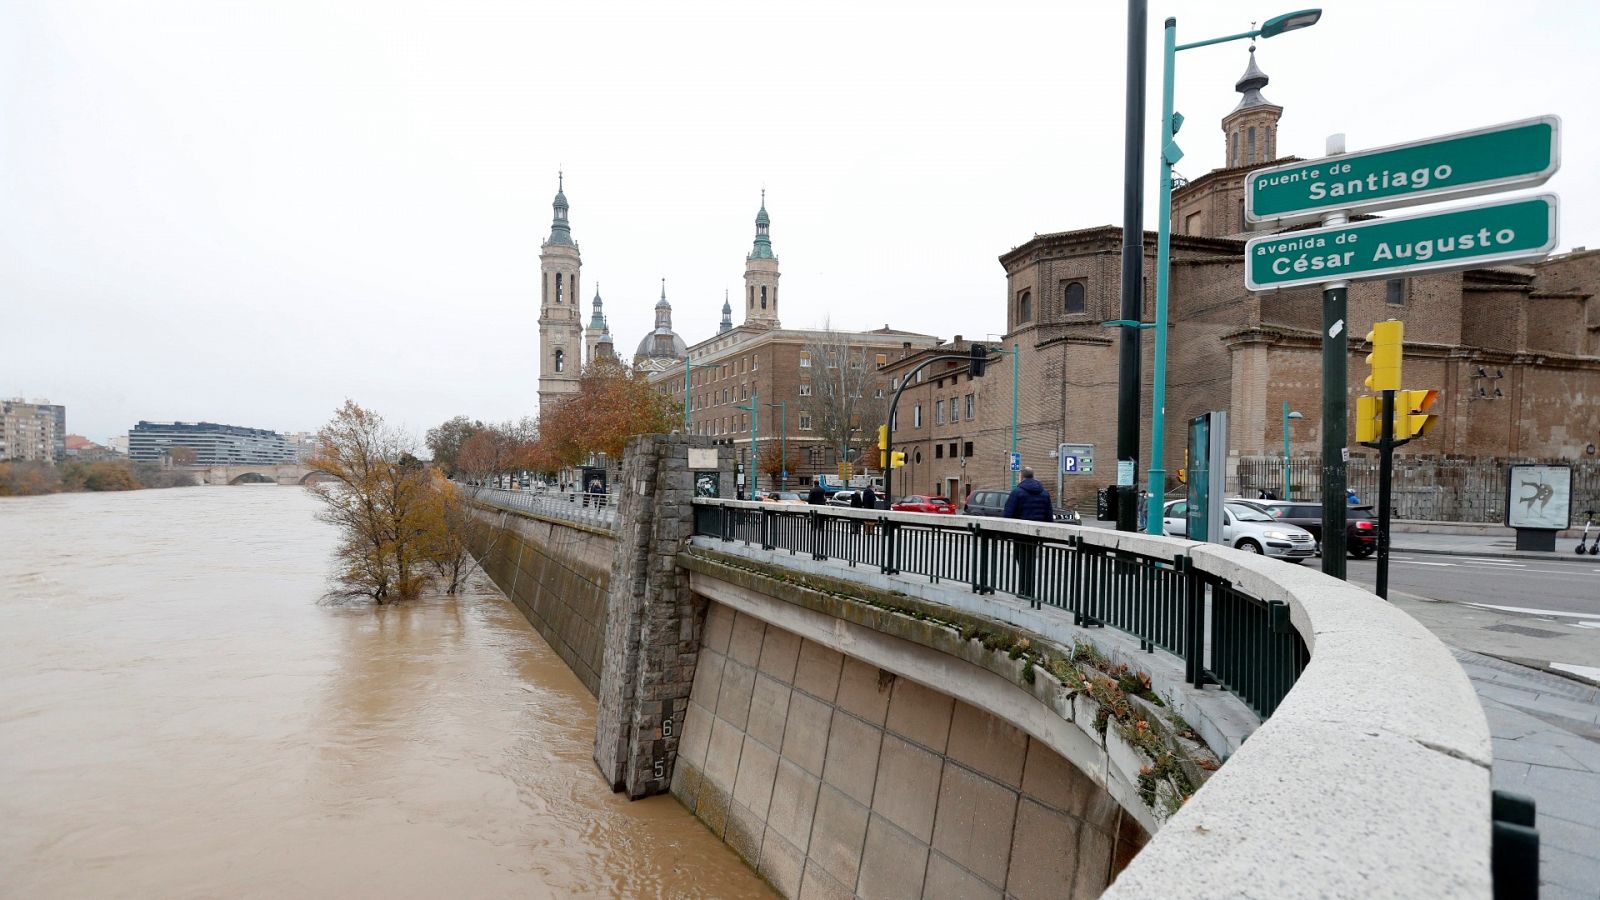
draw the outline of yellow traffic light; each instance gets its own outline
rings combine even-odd
[[[888,425],[879,425],[878,432],[878,436],[877,447],[881,450],[887,450],[889,445],[888,438]]]
[[[1395,398],[1395,436],[1397,440],[1414,438],[1424,436],[1436,425],[1438,416],[1429,412],[1438,399],[1439,391],[1431,389],[1397,391]]]
[[[900,451],[894,451],[890,453],[890,464],[891,468],[899,468],[905,466],[905,453]]]
[[[1373,391],[1396,390],[1401,389],[1401,371],[1403,352],[1403,322],[1395,319],[1375,323],[1366,338],[1372,347],[1372,352],[1367,355],[1366,360],[1373,372],[1365,379],[1366,386]]]
[[[1381,438],[1382,422],[1382,405],[1381,398],[1372,396],[1359,396],[1357,400],[1356,423],[1356,442],[1361,444],[1378,442]]]

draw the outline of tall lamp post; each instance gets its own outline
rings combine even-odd
[[[719,368],[721,364],[694,364],[686,357],[684,361],[685,369],[684,392],[684,433],[689,435],[691,427],[690,415],[691,409],[691,374],[693,368]]]
[[[787,435],[788,427],[787,422],[786,401],[781,401],[777,403],[770,403],[764,404],[770,408],[779,408],[781,417],[780,446],[780,490],[786,490],[788,473],[787,464]]]
[[[1305,9],[1277,16],[1266,21],[1260,29],[1180,45],[1176,43],[1176,18],[1168,18],[1165,23],[1163,81],[1161,158],[1158,209],[1158,244],[1156,268],[1156,292],[1154,364],[1152,391],[1151,465],[1148,471],[1148,490],[1155,502],[1160,503],[1165,497],[1166,473],[1164,466],[1164,416],[1165,412],[1172,179],[1172,168],[1184,155],[1173,139],[1184,119],[1173,110],[1175,54],[1179,51],[1257,37],[1264,39],[1312,26],[1320,19],[1321,9]],[[1150,534],[1162,534],[1162,517],[1148,516],[1147,529]]]
[[[1290,410],[1288,401],[1284,401],[1282,406],[1283,412],[1282,428],[1283,436],[1283,466],[1285,494],[1283,499],[1292,501],[1291,469],[1290,464],[1290,437],[1289,424],[1291,419],[1303,419],[1302,413]]]
[[[759,431],[758,412],[761,405],[758,399],[758,392],[752,390],[749,406],[735,404],[734,408],[751,412],[751,430],[752,440],[749,472],[751,477],[751,487],[748,495],[751,500],[755,499],[759,484]]]

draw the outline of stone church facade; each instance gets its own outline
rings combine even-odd
[[[1575,249],[1538,263],[1351,284],[1349,291],[1350,411],[1364,389],[1366,335],[1372,323],[1394,317],[1406,323],[1405,384],[1440,390],[1437,428],[1401,453],[1432,458],[1594,460],[1600,431],[1600,250]],[[1117,331],[1099,323],[1119,317],[1121,228],[1108,225],[1039,235],[999,256],[1006,277],[1006,351],[981,379],[972,380],[958,363],[941,376],[931,371],[902,400],[895,444],[910,460],[897,494],[1010,485],[1006,456],[1012,445],[1012,369],[1018,365],[1017,441],[1023,460],[1056,490],[1054,451],[1060,441],[1095,443],[1099,465],[1093,475],[1061,477],[1063,499],[1092,504],[1095,489],[1115,480]],[[1165,469],[1172,474],[1184,465],[1187,420],[1209,410],[1228,410],[1230,452],[1234,459],[1283,454],[1283,403],[1304,417],[1290,423],[1290,453],[1300,458],[1320,452],[1321,291],[1314,287],[1253,295],[1244,288],[1243,180],[1252,169],[1291,158],[1277,157],[1276,132],[1282,109],[1261,97],[1267,81],[1251,54],[1238,107],[1222,120],[1227,164],[1174,191]],[[1149,419],[1153,340],[1144,333],[1140,482],[1149,466]],[[1156,235],[1146,234],[1143,321],[1153,321]],[[908,411],[923,406],[921,427]],[[910,369],[914,356],[889,371]],[[952,404],[963,414],[952,422]]]

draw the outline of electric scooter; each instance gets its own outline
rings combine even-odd
[[[1600,555],[1600,532],[1597,532],[1593,542],[1589,540],[1590,529],[1594,521],[1593,511],[1586,511],[1584,532],[1580,542],[1575,549],[1575,553],[1581,556],[1587,552],[1590,555]],[[1586,550],[1585,543],[1589,545]]]

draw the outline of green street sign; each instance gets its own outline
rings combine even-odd
[[[1254,292],[1339,281],[1366,280],[1535,259],[1548,255],[1558,245],[1557,196],[1550,194],[1452,208],[1447,210],[1267,236],[1250,240],[1246,246],[1246,288]]]
[[[1559,169],[1560,118],[1550,115],[1423,140],[1256,170],[1246,178],[1245,215],[1249,222],[1286,225],[1318,220],[1329,211],[1366,212],[1473,196],[1542,184]]]

